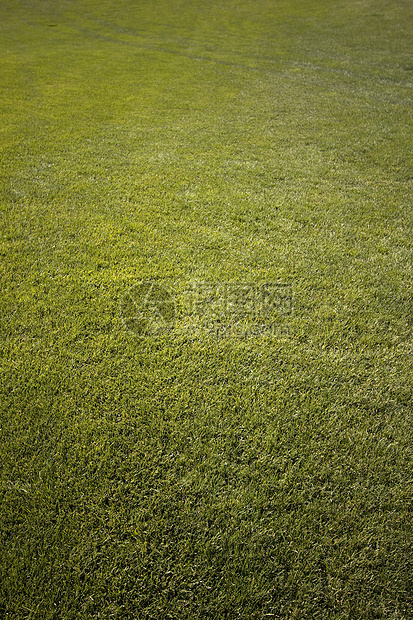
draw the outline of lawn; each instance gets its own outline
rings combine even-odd
[[[216,4],[205,0],[3,0],[0,6],[0,132],[1,286],[0,616],[8,620],[408,620],[413,618],[412,459],[413,204],[412,76],[413,4],[407,0],[224,0]]]

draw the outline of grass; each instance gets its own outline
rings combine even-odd
[[[0,614],[6,619],[148,619],[409,620],[413,606],[411,517],[412,461],[412,234],[411,3],[400,0],[222,1],[219,5],[193,0],[123,2],[3,0],[0,10],[2,80],[1,85],[2,348]],[[188,282],[291,283],[293,290],[294,314],[277,318],[281,336],[215,338],[188,330],[143,338],[126,331],[120,310],[127,291],[143,279],[164,282],[178,299]]]

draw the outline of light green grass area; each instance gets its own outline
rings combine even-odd
[[[412,489],[412,391],[413,269],[412,148],[413,4],[408,0],[136,0],[3,0],[0,6],[1,320],[0,617],[10,620],[168,620],[407,620],[413,618]],[[127,331],[119,309],[126,292],[141,280],[160,281],[176,294],[189,282],[290,283],[293,290],[293,314],[279,317],[279,335],[219,338],[188,331],[141,337]]]

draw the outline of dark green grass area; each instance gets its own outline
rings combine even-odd
[[[0,617],[7,619],[254,620],[406,620],[413,618],[412,491],[412,245],[412,145],[413,7],[404,0],[237,0],[210,3],[202,0],[77,1],[5,0],[0,5],[1,315]],[[144,337],[126,331],[120,310],[126,292],[142,280],[163,282],[177,299],[188,282],[290,283],[293,290],[293,314],[277,317],[277,335],[218,338],[189,330]]]

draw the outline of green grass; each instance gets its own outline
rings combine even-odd
[[[412,4],[402,0],[222,0],[218,5],[198,0],[80,1],[3,0],[0,9],[1,210],[2,410],[1,421],[0,616],[7,619],[274,620],[412,619],[412,287]],[[279,317],[280,337],[218,338],[188,330],[143,339],[126,331],[119,308],[128,289],[143,279],[163,281],[178,297],[190,281],[293,284],[293,316]]]

